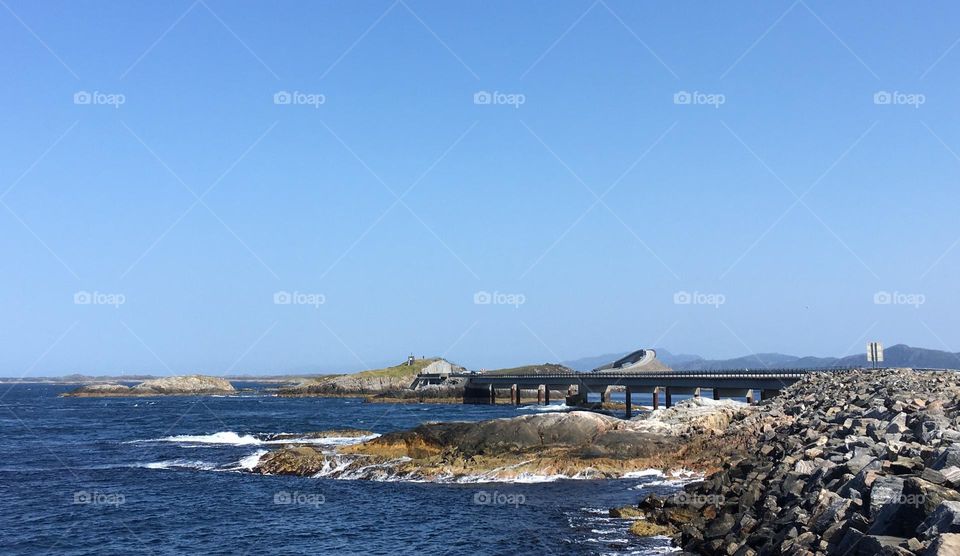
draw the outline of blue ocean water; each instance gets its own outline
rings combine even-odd
[[[657,554],[669,549],[665,538],[638,539],[627,533],[628,521],[607,517],[607,508],[635,503],[649,491],[665,493],[677,488],[651,477],[608,481],[564,480],[536,483],[439,484],[258,476],[247,471],[256,455],[277,445],[268,442],[271,433],[295,434],[349,427],[382,433],[408,428],[427,421],[474,420],[514,416],[539,409],[532,407],[413,404],[369,404],[356,399],[312,398],[277,398],[265,390],[238,397],[62,398],[57,395],[73,387],[47,384],[2,384],[0,404],[0,554],[396,554]],[[234,383],[240,388],[263,385]]]

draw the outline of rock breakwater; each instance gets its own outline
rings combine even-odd
[[[810,555],[960,555],[960,375],[899,369],[818,373],[785,389],[779,397],[762,404],[746,418],[731,423],[723,434],[698,448],[732,446],[722,470],[670,497],[648,496],[638,506],[648,522],[673,528],[675,543],[688,553],[751,556],[771,554]]]

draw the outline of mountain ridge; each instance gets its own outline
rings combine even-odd
[[[865,354],[850,355],[842,357],[797,356],[778,353],[756,353],[728,359],[706,359],[698,355],[686,354],[676,354],[661,348],[655,348],[658,359],[675,370],[710,370],[744,368],[811,368],[865,366],[867,363]],[[885,360],[881,365],[891,367],[940,368],[960,368],[960,352],[955,352],[909,346],[905,344],[897,344],[884,349]],[[614,353],[580,358],[562,362],[562,364],[579,371],[588,371],[623,356],[626,353]]]

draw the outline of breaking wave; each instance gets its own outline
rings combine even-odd
[[[304,444],[304,443],[331,446],[340,446],[354,444],[377,438],[380,434],[372,434],[357,436],[335,436],[321,437],[299,436],[284,433],[259,435],[241,434],[231,431],[221,431],[215,433],[203,435],[176,435],[156,439],[134,440],[133,443],[168,442],[190,445],[229,445],[238,446],[261,445]]]

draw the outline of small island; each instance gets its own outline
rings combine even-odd
[[[62,394],[63,397],[131,397],[164,396],[224,395],[237,394],[237,390],[227,379],[202,375],[188,375],[167,377],[147,380],[134,386],[128,386],[118,383],[100,383],[84,385],[72,391]]]

